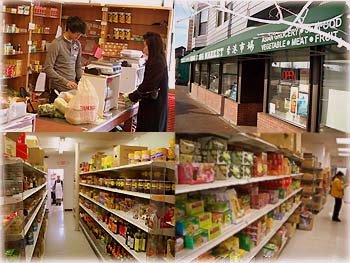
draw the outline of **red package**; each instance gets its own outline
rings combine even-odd
[[[178,183],[181,184],[199,184],[213,182],[215,173],[214,170],[214,164],[212,163],[187,163],[185,164],[180,164],[178,167]]]
[[[24,160],[27,160],[28,158],[27,145],[24,143],[20,143],[16,142],[16,157],[18,157]]]

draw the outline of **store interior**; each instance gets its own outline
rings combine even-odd
[[[166,261],[176,261],[183,262],[221,260],[229,262],[309,262],[348,262],[350,249],[348,239],[350,188],[346,188],[339,217],[341,222],[332,221],[334,198],[329,195],[330,185],[336,172],[344,172],[343,182],[349,183],[349,138],[344,134],[250,134],[240,133],[228,135],[202,134],[148,133],[8,133],[1,136],[4,142],[3,177],[0,198],[2,226],[1,230],[4,237],[2,252],[6,261],[23,259],[27,261],[44,260],[129,260],[133,262]],[[60,198],[57,174],[62,181],[63,194]],[[63,199],[61,205],[57,205],[57,199]],[[55,180],[57,189],[53,189]]]
[[[120,1],[103,1],[103,5],[98,1],[63,1],[59,0],[43,1],[36,0],[30,1],[4,1],[2,6],[3,24],[0,30],[3,40],[2,48],[0,54],[3,58],[1,76],[2,83],[1,100],[1,122],[3,131],[30,132],[49,132],[62,131],[66,132],[89,131],[107,132],[113,130],[135,131],[135,117],[138,111],[138,103],[132,103],[125,95],[136,90],[143,80],[145,68],[145,61],[143,35],[149,32],[158,33],[163,40],[167,63],[169,79],[169,124],[169,131],[174,131],[174,91],[175,87],[172,42],[173,11],[171,1],[155,2],[131,1],[127,3]],[[79,37],[82,72],[82,79],[76,81],[79,88],[72,90],[65,89],[54,101],[50,101],[52,81],[45,66],[49,48],[54,39],[65,34],[68,17],[79,16],[86,24],[86,33]],[[56,70],[56,73],[66,81],[66,77]],[[76,107],[85,109],[76,112]],[[95,98],[89,98],[89,94]]]

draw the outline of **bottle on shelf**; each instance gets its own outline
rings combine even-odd
[[[141,240],[141,231],[139,230],[135,233],[134,240],[134,247],[133,245],[135,252],[141,252],[140,242]]]

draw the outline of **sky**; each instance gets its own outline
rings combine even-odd
[[[181,22],[176,22],[179,20],[190,17],[192,12],[191,9],[191,0],[175,0],[175,46],[176,48],[182,46],[186,47],[187,49],[187,44],[188,24],[188,19],[185,20]]]

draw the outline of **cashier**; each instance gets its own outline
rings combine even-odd
[[[63,35],[53,40],[49,47],[44,67],[44,70],[48,77],[50,82],[50,104],[54,101],[57,96],[54,90],[59,92],[66,91],[77,88],[77,84],[81,77],[83,72],[81,64],[81,45],[78,40],[86,31],[86,23],[80,18],[76,16],[72,16],[67,19],[66,30]]]
[[[129,94],[129,99],[133,102],[139,101],[139,107],[137,117],[137,126],[136,131],[141,132],[161,132],[166,131],[167,127],[168,101],[168,72],[166,59],[164,49],[164,45],[160,35],[158,33],[148,32],[143,36],[144,40],[144,46],[143,53],[145,54],[147,61],[145,66],[145,70],[143,82],[139,86],[137,90]]]

